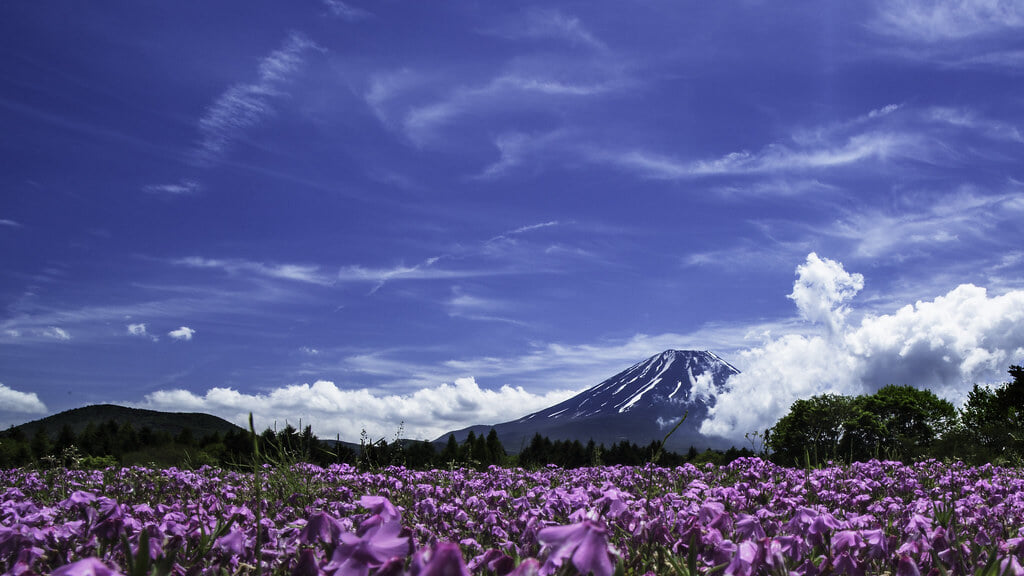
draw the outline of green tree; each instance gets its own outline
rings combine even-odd
[[[36,431],[30,443],[30,447],[32,454],[35,459],[39,459],[50,454],[52,449],[52,445],[46,430],[45,426],[40,426]]]
[[[783,465],[803,465],[807,459],[814,465],[829,460],[838,460],[840,456],[840,443],[844,430],[844,424],[854,415],[853,398],[835,394],[825,394],[795,401],[787,414],[765,432],[765,444],[772,452],[772,459]]]
[[[491,463],[501,465],[505,463],[506,453],[503,445],[501,442],[495,429],[491,428],[486,438],[486,444],[491,457]]]
[[[459,447],[454,435],[455,434],[450,434],[445,447],[440,454],[440,461],[442,465],[447,465],[452,462],[455,462],[459,460]]]
[[[853,403],[853,414],[844,425],[843,450],[852,460],[863,460],[878,457],[908,461],[922,457],[934,455],[933,448],[938,440],[951,431],[957,420],[956,408],[949,402],[939,398],[931,391],[907,386],[888,385],[871,395],[858,396]]]
[[[962,433],[970,450],[969,459],[977,463],[992,461],[1003,463],[1019,463],[1024,457],[1024,370],[1021,366],[1013,365],[1007,370],[1013,379],[1003,385],[993,388],[974,385],[961,412]]]

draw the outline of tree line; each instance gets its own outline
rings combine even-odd
[[[1024,465],[1024,368],[1012,365],[1008,371],[1013,380],[995,387],[974,385],[961,409],[957,409],[948,401],[937,397],[933,392],[908,386],[888,385],[869,395],[849,396],[826,394],[795,401],[789,412],[763,434],[764,446],[774,461],[783,465],[815,466],[828,461],[839,462],[861,461],[876,458],[907,462],[929,458],[961,460],[971,464],[992,463],[1010,465]]]
[[[623,440],[608,448],[591,440],[585,444],[577,440],[552,440],[537,433],[519,454],[508,454],[493,427],[486,435],[470,432],[461,443],[451,434],[442,448],[429,441],[395,438],[391,443],[384,439],[372,440],[364,433],[358,445],[318,439],[309,424],[300,430],[287,423],[282,430],[268,428],[256,435],[241,428],[199,436],[187,427],[175,434],[110,419],[102,423],[89,423],[78,434],[67,424],[54,435],[41,426],[28,438],[19,427],[0,432],[0,467],[7,468],[29,465],[92,468],[122,465],[198,467],[204,465],[227,467],[250,467],[258,446],[260,457],[282,462],[308,462],[324,466],[334,463],[348,463],[364,469],[377,469],[393,465],[419,469],[458,467],[485,469],[491,465],[536,468],[553,465],[569,468],[602,465],[639,465],[656,460],[661,465],[674,466],[689,462],[725,464],[741,456],[754,455],[750,449],[699,452],[694,446],[685,454],[659,450],[661,444],[655,440],[645,447]]]

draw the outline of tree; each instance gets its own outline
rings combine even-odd
[[[950,402],[939,398],[931,391],[907,386],[888,385],[871,395],[858,396],[853,403],[853,416],[844,424],[843,451],[854,461],[882,457],[907,461],[931,454],[933,445],[952,429],[957,419],[956,409]]]
[[[447,465],[452,462],[455,462],[459,460],[459,448],[456,440],[454,434],[450,434],[445,447],[440,454],[440,460],[443,465]]]
[[[840,454],[839,450],[845,424],[854,414],[852,398],[835,394],[825,394],[795,401],[787,414],[765,432],[765,444],[772,452],[772,459],[783,465],[801,465],[808,461],[812,464],[839,459]]]
[[[50,454],[52,447],[49,437],[46,430],[45,426],[40,426],[36,431],[30,443],[30,447],[32,454],[35,459],[39,459]]]
[[[1013,365],[1007,370],[1014,380],[995,388],[974,385],[961,412],[961,420],[964,436],[972,450],[970,456],[974,462],[994,461],[1012,463],[1018,463],[1024,456],[1024,370],[1021,366]]]
[[[506,452],[495,429],[491,428],[486,438],[486,444],[491,457],[491,463],[500,465],[505,463]]]

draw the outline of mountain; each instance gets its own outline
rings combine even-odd
[[[740,371],[713,353],[706,351],[668,350],[638,363],[595,386],[563,402],[521,418],[491,426],[479,425],[452,432],[461,443],[472,430],[476,435],[485,434],[493,427],[508,452],[520,452],[537,432],[551,439],[578,440],[583,443],[592,440],[607,447],[624,440],[643,445],[663,438],[686,412],[687,418],[666,443],[666,449],[682,453],[693,446],[700,450],[707,448],[727,448],[733,444],[723,439],[704,437],[698,430],[714,400],[714,393],[724,389],[727,379]],[[435,442],[445,442],[449,434],[445,434]]]
[[[64,425],[68,425],[76,435],[81,433],[90,422],[97,426],[112,420],[119,425],[128,422],[136,431],[148,426],[153,432],[167,432],[174,436],[186,428],[190,429],[195,438],[202,438],[214,432],[224,433],[241,428],[221,418],[203,413],[174,413],[124,407],[115,405],[103,404],[82,407],[61,412],[42,419],[28,422],[12,428],[22,431],[26,438],[32,438],[39,428],[44,427],[48,435],[55,438]]]

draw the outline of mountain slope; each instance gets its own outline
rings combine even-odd
[[[72,409],[14,427],[24,433],[26,438],[31,438],[39,428],[45,428],[48,435],[55,438],[64,425],[68,425],[75,434],[80,434],[89,423],[100,425],[112,420],[119,424],[130,423],[137,431],[147,426],[154,432],[167,432],[174,436],[186,428],[190,429],[195,438],[201,438],[214,432],[224,433],[241,428],[221,418],[203,413],[174,413],[124,407],[115,405],[101,404]]]
[[[687,418],[667,443],[667,449],[684,452],[692,445],[699,449],[710,447],[723,448],[732,444],[724,440],[704,437],[697,431],[702,421],[706,418],[716,392],[723,389],[728,378],[740,372],[713,353],[705,351],[668,350],[638,363],[595,386],[565,401],[522,418],[493,426],[508,451],[519,452],[537,432],[552,439],[579,440],[584,443],[592,439],[607,446],[624,440],[643,445],[663,438],[685,413]],[[471,430],[476,434],[486,434],[492,426],[475,426],[454,432],[457,440],[462,441]],[[437,440],[446,441],[447,434]]]

